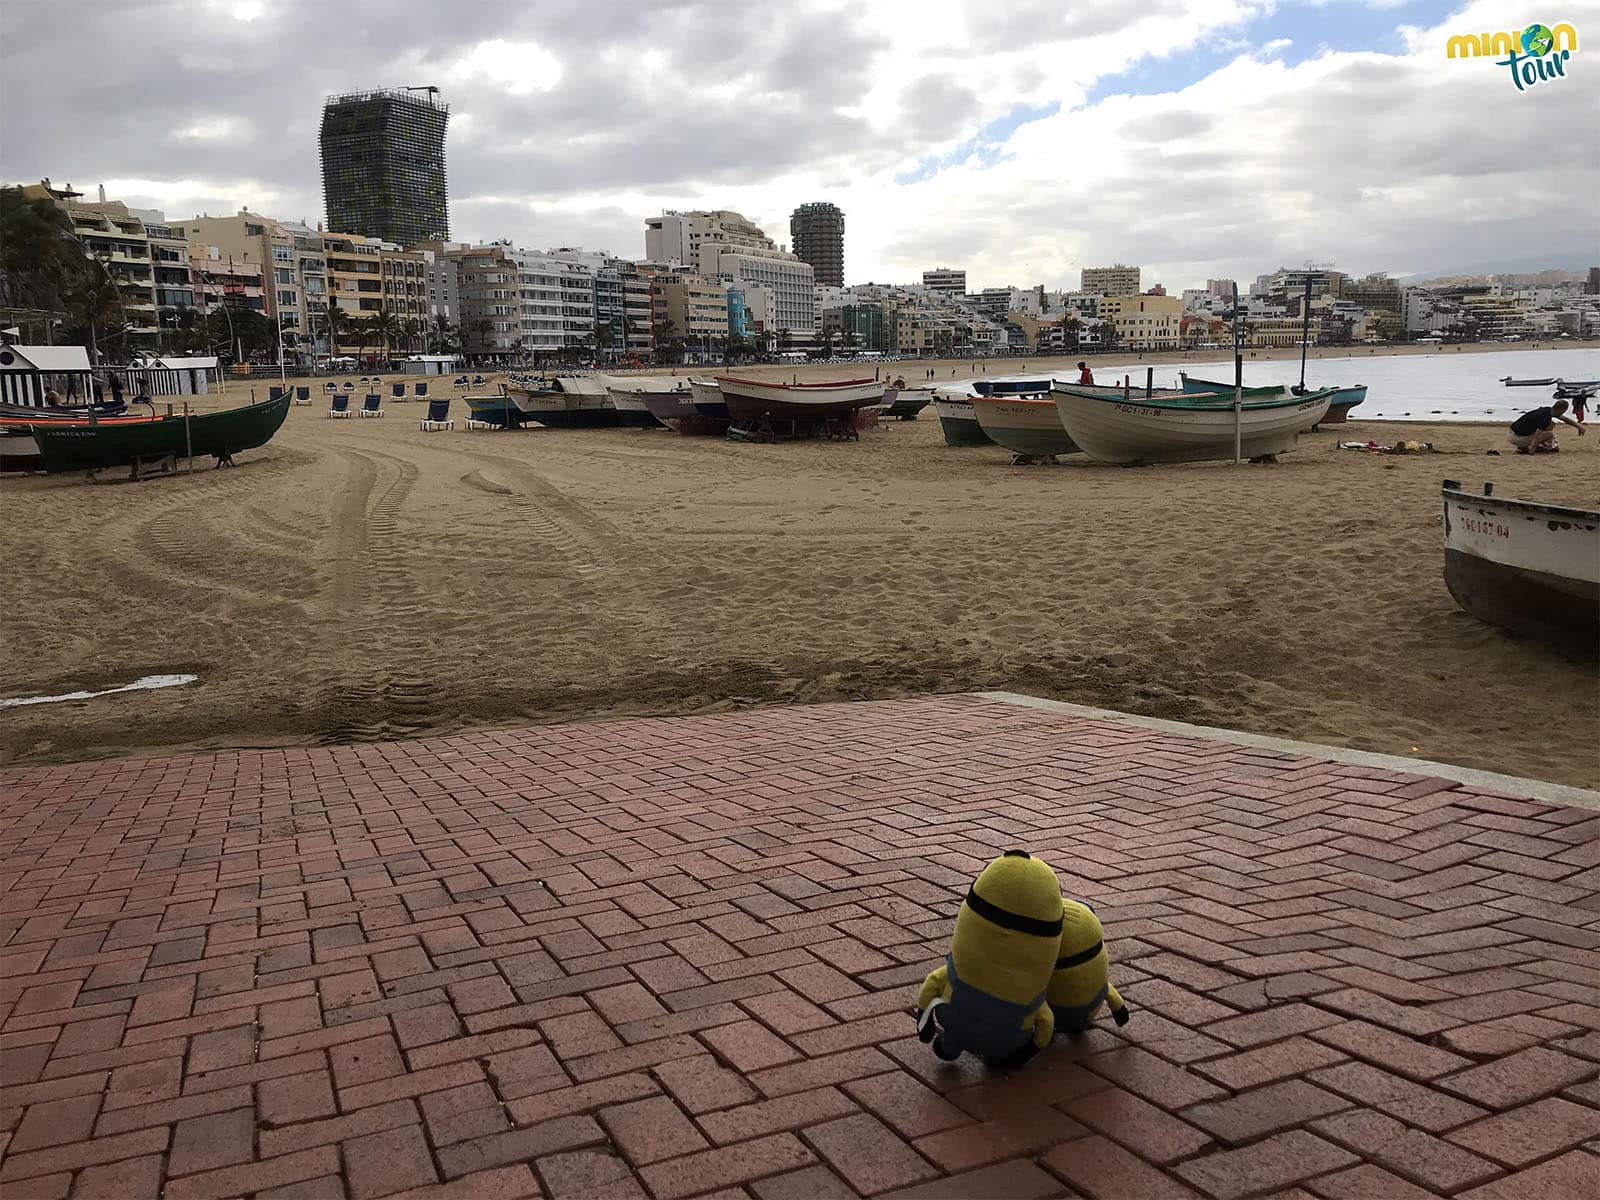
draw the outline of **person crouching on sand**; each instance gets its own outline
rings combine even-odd
[[[1557,400],[1552,405],[1535,409],[1525,413],[1510,424],[1509,441],[1520,454],[1554,452],[1558,450],[1553,427],[1556,420],[1575,428],[1582,437],[1586,431],[1583,426],[1565,416],[1568,406],[1566,400]]]

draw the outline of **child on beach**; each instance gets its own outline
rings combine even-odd
[[[1556,442],[1553,427],[1555,420],[1576,428],[1580,437],[1586,433],[1583,426],[1565,416],[1568,406],[1567,400],[1556,400],[1552,405],[1535,409],[1523,414],[1510,425],[1509,440],[1519,454],[1557,452],[1559,448]]]
[[[1080,371],[1078,382],[1079,386],[1094,386],[1094,381],[1092,372],[1084,361],[1080,361],[1076,364]]]
[[[1573,395],[1571,402],[1572,411],[1574,420],[1581,424],[1586,421],[1585,410],[1590,393],[1584,391],[1580,391]]]

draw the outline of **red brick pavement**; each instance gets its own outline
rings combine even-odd
[[[1476,792],[1449,782],[1275,754],[964,697],[530,729],[419,742],[52,766],[4,773],[0,976],[0,1195],[22,1197],[594,1197],[1059,1196],[1566,1197],[1600,1194],[1600,814]],[[988,858],[1018,844],[1042,853],[1104,919],[1132,1023],[1059,1043],[1011,1078],[940,1064],[916,1041],[908,1013],[919,980],[943,953],[961,892]]]

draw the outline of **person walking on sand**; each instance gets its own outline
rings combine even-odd
[[[1078,382],[1079,386],[1094,386],[1094,379],[1091,370],[1084,361],[1080,361],[1076,364],[1080,371]]]
[[[1572,411],[1574,420],[1580,424],[1586,423],[1586,407],[1590,393],[1580,390],[1573,395],[1571,401]]]
[[[1559,448],[1556,442],[1553,426],[1557,420],[1576,429],[1580,437],[1585,434],[1584,426],[1565,416],[1568,406],[1566,400],[1556,400],[1552,405],[1531,410],[1523,414],[1510,425],[1509,440],[1519,454],[1556,452]]]

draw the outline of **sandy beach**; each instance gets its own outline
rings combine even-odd
[[[1498,426],[1357,424],[1308,436],[1276,466],[1123,469],[1070,460],[1055,468],[1009,467],[1003,450],[946,448],[935,415],[865,431],[859,444],[742,445],[651,430],[418,432],[423,404],[387,400],[385,420],[327,421],[323,404],[293,409],[279,437],[229,470],[88,487],[72,477],[4,479],[7,616],[0,630],[0,695],[12,697],[118,686],[144,675],[189,671],[200,679],[187,687],[8,710],[0,750],[9,763],[181,749],[328,743],[613,714],[704,712],[760,704],[997,689],[1592,786],[1600,781],[1600,706],[1591,667],[1479,624],[1455,608],[1441,580],[1440,480],[1494,481],[1500,493],[1595,507],[1600,501],[1600,438],[1562,431],[1560,456],[1513,457]],[[1337,450],[1340,438],[1433,440],[1444,454],[1393,458]],[[259,381],[204,399],[206,409],[242,403]],[[840,367],[801,369],[813,379],[860,372]],[[929,364],[892,365],[910,378]]]

